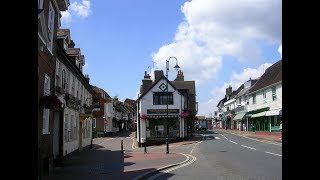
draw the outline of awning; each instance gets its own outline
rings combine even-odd
[[[266,116],[266,112],[259,112],[261,113],[254,114],[250,117],[252,118],[264,116]]]
[[[149,120],[150,119],[165,119],[168,117],[165,115],[147,115],[147,119]],[[170,119],[175,118],[179,118],[179,115],[168,115],[169,120]]]
[[[232,119],[235,121],[241,120],[244,116],[246,113],[247,112],[239,112],[241,113],[237,113],[235,117]]]
[[[278,115],[282,115],[282,109],[274,109],[276,110],[271,110],[266,112],[266,116],[273,116]]]

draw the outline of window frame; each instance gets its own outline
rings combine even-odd
[[[55,15],[55,11],[51,2],[49,3],[48,18],[48,22],[47,26],[48,30],[48,40],[47,47],[51,54],[52,54],[53,50],[53,45],[54,29],[54,25]]]
[[[274,86],[271,88],[272,92],[272,101],[277,101],[276,87],[277,86]]]
[[[168,105],[173,105],[174,103],[173,92],[154,92],[153,95],[153,105],[167,105],[168,102]]]

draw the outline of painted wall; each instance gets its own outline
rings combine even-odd
[[[79,141],[79,112],[67,107],[66,106],[64,110],[63,131],[63,155],[69,154],[70,153],[78,149]],[[75,119],[76,126],[76,130],[75,135],[76,133],[75,139],[68,141],[66,141],[66,136],[69,136],[67,135],[65,129],[71,126],[71,115],[73,115]]]
[[[253,110],[262,108],[266,107],[270,107],[270,110],[277,109],[281,109],[282,107],[282,83],[276,85],[276,92],[277,100],[275,101],[272,100],[272,87],[274,86],[267,87],[269,88],[264,89],[266,92],[266,98],[263,98],[263,89],[260,90],[256,92],[256,104],[251,103],[253,102],[252,94],[250,94],[248,109],[248,111],[252,111]]]
[[[167,82],[166,80],[162,79],[146,94],[140,100],[138,106],[139,104],[140,109],[139,111],[140,115],[143,114],[147,115],[147,109],[166,109],[167,105],[153,105],[153,93],[156,92],[162,92],[159,88],[159,87],[162,83],[166,84]],[[168,105],[168,110],[169,109],[179,109],[179,113],[173,114],[172,115],[181,115],[182,112],[182,107],[184,103],[184,98],[178,92],[178,90],[175,90],[168,82],[168,92],[173,92],[173,105]],[[146,121],[141,119],[140,118],[141,126],[141,142],[144,142],[147,134],[146,133]],[[184,125],[181,125],[181,123],[185,123],[184,122],[183,118],[180,116],[179,120],[180,124],[180,137],[184,137],[185,133],[184,132]],[[137,140],[139,143],[139,126],[137,129]],[[156,114],[151,114],[154,115],[158,115]],[[165,114],[160,114],[163,115]],[[138,118],[137,121],[138,123]]]

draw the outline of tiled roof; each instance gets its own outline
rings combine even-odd
[[[170,84],[176,91],[177,89],[174,84],[173,85],[171,81],[170,81],[163,75],[162,77],[152,83],[152,85],[144,92],[143,92],[137,100],[139,100],[149,92],[161,79],[166,79],[164,80],[168,81],[169,85]]]
[[[253,86],[249,91],[249,93],[253,92],[268,86],[276,83],[282,81],[282,60],[280,60],[274,64],[268,68],[267,68],[265,72]]]
[[[80,54],[80,48],[68,48],[67,50],[67,54],[70,55],[76,55]]]
[[[189,90],[189,94],[195,94],[195,81],[171,81],[177,89],[187,89]]]
[[[58,29],[57,32],[57,36],[60,37],[68,36],[70,34],[70,30],[68,29]]]

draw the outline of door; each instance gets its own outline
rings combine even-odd
[[[82,134],[83,127],[82,122],[80,119],[79,126],[79,151],[82,151],[82,137],[83,139]]]
[[[53,131],[53,155],[54,159],[57,159],[59,156],[59,149],[60,145],[59,143],[59,139],[60,133],[59,135],[60,119],[60,115],[59,111],[55,111],[54,114],[54,119],[53,117],[54,123],[53,121],[54,126]]]

